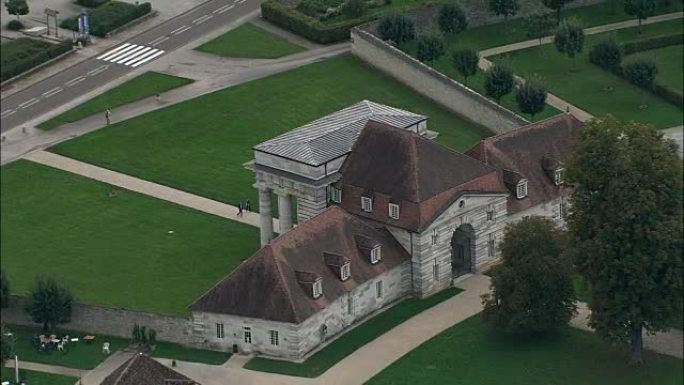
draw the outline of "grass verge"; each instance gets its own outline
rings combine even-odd
[[[19,379],[28,385],[73,385],[78,379],[74,377],[28,370],[20,369],[19,372]],[[0,377],[2,381],[14,381],[15,374],[13,368],[0,368]]]
[[[231,357],[230,353],[205,350],[195,349],[186,347],[176,344],[164,342],[157,342],[153,351],[152,356],[162,358],[201,363],[213,365],[220,365],[226,362]]]
[[[231,31],[196,48],[196,50],[204,52],[228,57],[273,59],[304,51],[306,49],[290,42],[286,39],[271,33],[251,23],[246,23]]]

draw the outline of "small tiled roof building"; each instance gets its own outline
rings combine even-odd
[[[134,355],[111,373],[99,385],[200,385],[199,383],[169,368],[146,355],[139,353]]]

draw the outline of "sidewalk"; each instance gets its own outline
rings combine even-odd
[[[127,360],[131,358],[134,353],[133,352],[117,351],[106,359],[95,368],[90,371],[83,376],[79,385],[98,385],[110,374]]]
[[[172,188],[92,165],[59,155],[39,150],[27,155],[23,158],[37,163],[52,167],[116,186],[177,204],[210,214],[253,226],[259,227],[260,218],[258,213],[246,212],[240,217],[236,216],[238,209],[234,206],[195,195]],[[279,221],[274,218],[274,231],[279,233]]]

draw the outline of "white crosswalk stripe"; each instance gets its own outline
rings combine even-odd
[[[120,64],[132,67],[136,67],[151,60],[160,56],[166,52],[156,48],[134,44],[126,43],[103,54],[97,57],[97,59],[118,64]]]

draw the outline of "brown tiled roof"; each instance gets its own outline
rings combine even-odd
[[[102,385],[169,385],[168,380],[175,380],[178,382],[171,382],[175,385],[200,385],[197,382],[167,367],[144,354],[136,354],[129,359],[110,374],[99,384]]]
[[[389,270],[411,258],[386,229],[375,227],[368,222],[354,216],[337,207],[332,207],[277,238],[261,249],[215,286],[190,305],[192,311],[227,314],[292,323],[300,323],[357,286]],[[382,246],[382,261],[373,266],[365,256],[355,240],[357,235],[362,235]],[[350,262],[351,277],[342,282],[326,262],[331,262],[329,255],[337,255]],[[304,278],[322,277],[323,296],[313,300],[309,286],[305,289],[300,282]]]
[[[347,210],[357,215],[385,223],[415,231],[423,228],[456,198],[466,192],[477,193],[501,193],[507,191],[496,176],[496,169],[466,155],[457,152],[419,135],[369,120],[341,169],[342,178],[336,185],[342,188],[342,206]],[[361,195],[373,197],[373,211],[368,213],[361,210],[360,199]],[[389,218],[387,205],[391,202],[400,204],[400,219]]]
[[[465,153],[496,168],[512,194],[509,198],[508,208],[510,213],[515,213],[554,199],[558,197],[564,187],[555,185],[553,178],[555,169],[562,166],[562,162],[566,160],[573,151],[576,143],[577,135],[583,124],[569,113],[560,115],[501,134],[484,139]],[[528,197],[518,200],[515,196],[515,186],[522,177],[528,181]]]

